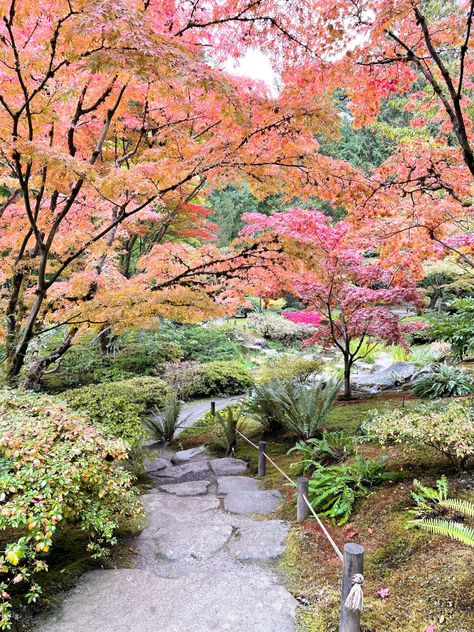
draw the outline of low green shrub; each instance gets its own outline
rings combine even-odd
[[[79,411],[93,423],[108,433],[123,439],[133,446],[138,445],[143,437],[142,419],[146,412],[153,406],[159,406],[163,404],[169,390],[166,384],[160,378],[147,377],[137,378],[127,380],[87,386],[69,391],[62,395],[72,409]]]
[[[306,381],[312,375],[321,371],[323,363],[320,359],[308,359],[301,357],[290,356],[271,360],[257,372],[257,383],[267,384],[273,381],[285,382]]]
[[[238,362],[226,361],[216,361],[203,364],[198,369],[195,382],[192,389],[192,394],[196,397],[205,397],[221,395],[234,395],[244,393],[253,385],[254,381],[252,374],[247,368]]]
[[[105,355],[101,353],[97,340],[89,337],[83,339],[81,343],[74,346],[64,355],[57,370],[44,376],[43,385],[48,390],[59,391],[80,386],[115,381],[121,381],[132,377],[145,375],[152,376],[157,374],[157,368],[161,363],[179,360],[182,354],[181,349],[176,344],[161,337],[160,331],[139,330],[134,332],[127,332],[116,337],[109,353]]]
[[[412,388],[413,393],[419,397],[434,399],[438,398],[470,395],[474,390],[474,384],[469,374],[465,371],[456,367],[445,364],[441,364],[434,367],[430,374],[419,378],[414,381]]]
[[[130,475],[118,463],[127,457],[126,444],[119,440],[109,438],[69,410],[63,402],[51,397],[17,391],[0,391],[0,544],[0,629],[9,629],[12,616],[11,596],[22,597],[29,602],[35,601],[42,590],[35,580],[35,574],[47,570],[47,554],[54,545],[56,536],[64,527],[73,526],[90,536],[89,551],[96,556],[104,555],[110,545],[115,543],[114,532],[125,520],[140,514],[141,508],[138,496],[132,487]]]
[[[385,413],[377,411],[372,412],[368,421],[363,424],[363,428],[369,435],[384,444],[391,441],[431,446],[443,454],[459,469],[463,469],[474,455],[474,408],[472,402],[456,400],[448,403],[439,402],[427,404],[408,405],[401,409],[393,409]]]
[[[204,415],[208,422],[209,427],[213,429],[212,436],[212,440],[215,446],[224,450],[227,455],[231,455],[235,450],[239,436],[237,431],[239,431],[247,437],[251,438],[261,433],[263,429],[261,425],[246,414],[244,406],[240,403],[236,403],[227,406],[221,409],[216,411],[215,415],[209,412]]]
[[[393,479],[395,475],[386,471],[384,460],[367,460],[359,455],[352,464],[343,464],[326,467],[319,465],[308,482],[308,496],[312,506],[319,516],[328,518],[339,526],[347,523],[351,514],[356,500],[365,496],[369,493],[370,488],[387,480]]]

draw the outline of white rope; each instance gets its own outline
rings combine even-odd
[[[343,561],[343,555],[320,519],[317,515],[306,496],[302,495],[303,499],[307,505],[310,511],[316,520],[319,526],[330,543],[341,562]],[[268,460],[294,488],[298,486],[265,452],[262,452],[267,460]],[[246,441],[259,451],[259,446],[254,443],[238,430],[235,431]]]
[[[303,495],[302,497],[321,529],[333,548],[336,554],[339,558],[342,563],[343,560],[343,555],[337,545],[334,541],[324,525],[314,510],[306,495]]]
[[[281,474],[292,486],[297,487],[297,484],[278,466],[265,452],[261,452],[265,457]],[[240,431],[236,429],[236,432],[245,440],[251,445],[259,451],[259,446],[254,443],[244,435]]]
[[[352,587],[343,605],[348,609],[354,611],[359,611],[359,612],[363,610],[363,591],[362,586],[364,582],[364,578],[362,574],[357,573],[353,575],[352,582]]]

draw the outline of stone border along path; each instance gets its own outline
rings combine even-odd
[[[273,512],[282,500],[279,492],[259,489],[257,480],[244,475],[248,465],[243,461],[231,458],[211,458],[202,447],[171,454],[165,453],[145,463],[154,487],[142,497],[148,517],[148,524],[132,545],[138,550],[134,569],[98,570],[86,573],[66,596],[62,606],[54,613],[40,619],[34,630],[42,632],[295,632],[294,618],[297,602],[285,587],[273,563],[282,554],[289,525],[281,520],[264,519],[261,515]]]

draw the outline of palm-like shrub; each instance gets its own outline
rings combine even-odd
[[[236,406],[229,406],[221,411],[216,411],[215,416],[214,416],[218,426],[218,432],[213,434],[212,437],[214,443],[221,448],[224,449],[227,456],[231,455],[235,450],[237,443],[237,429],[240,419],[240,407]]]
[[[474,391],[474,386],[469,374],[461,369],[445,364],[440,364],[435,367],[430,374],[415,381],[413,385],[413,392],[416,396],[431,399],[456,396],[464,396],[468,395]]]
[[[158,441],[168,442],[172,440],[177,430],[183,422],[180,422],[180,416],[182,404],[176,395],[169,395],[166,399],[162,408],[155,407],[152,411],[149,416],[144,419],[144,424],[149,431],[152,437]]]
[[[315,436],[326,421],[331,408],[337,397],[341,384],[340,379],[331,379],[326,382],[320,381],[310,384],[295,382],[290,384],[274,381],[267,385],[258,385],[255,389],[254,394],[250,401],[248,410],[255,416],[268,428],[278,426],[283,426],[293,431],[295,435],[306,441]]]

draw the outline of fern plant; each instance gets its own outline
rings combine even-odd
[[[219,427],[220,432],[212,435],[213,442],[218,446],[225,450],[226,455],[231,455],[235,450],[237,443],[237,426],[239,422],[240,414],[240,409],[229,405],[224,411],[216,411],[215,416],[215,420]]]
[[[464,396],[471,394],[474,390],[474,385],[470,377],[466,371],[446,364],[438,364],[429,375],[420,378],[415,381],[413,385],[413,392],[416,396],[420,397],[433,399],[445,397]]]
[[[291,467],[294,474],[299,474],[314,470],[319,464],[325,465],[341,463],[355,453],[354,438],[341,431],[324,431],[321,439],[312,438],[306,442],[300,441],[292,448],[288,452],[288,454],[296,453],[300,455],[300,460]]]
[[[399,473],[387,472],[384,460],[368,460],[359,455],[353,463],[336,465],[325,467],[319,465],[309,481],[308,489],[309,499],[314,509],[320,516],[330,518],[336,525],[343,525],[348,521],[356,500],[365,496],[369,493],[370,488],[382,482],[403,475]]]
[[[415,489],[412,493],[416,506],[408,512],[415,517],[407,522],[407,528],[415,527],[436,535],[442,535],[460,541],[466,545],[474,547],[474,527],[459,521],[464,518],[474,519],[474,502],[462,499],[448,498],[448,481],[444,475],[436,484],[435,489],[422,485],[418,480],[414,481]],[[440,518],[443,514],[447,518]]]

